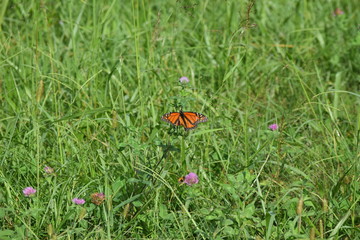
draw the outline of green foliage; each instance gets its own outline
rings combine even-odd
[[[354,239],[359,233],[359,209],[360,71],[360,30],[359,5],[356,0],[340,1],[202,1],[194,0],[160,1],[17,1],[4,0],[0,5],[0,239],[290,239],[309,239],[312,231],[318,239]],[[164,113],[181,110],[201,112],[210,119],[191,132],[172,127],[159,119]],[[189,186],[176,180],[194,171],[199,177],[199,183]],[[30,185],[38,191],[33,197],[25,197],[21,191]],[[95,205],[91,193],[105,193],[105,201]],[[76,205],[71,201],[75,198],[85,198],[85,205]],[[269,131],[268,125],[278,123],[279,130]],[[177,81],[184,75],[191,81],[181,84]],[[333,16],[335,8],[341,8],[343,14]],[[55,172],[45,173],[44,166],[52,167]]]

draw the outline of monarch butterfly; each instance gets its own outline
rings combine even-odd
[[[208,119],[206,116],[200,113],[194,112],[185,112],[179,111],[181,112],[172,112],[164,114],[161,118],[164,121],[170,123],[175,126],[182,126],[187,130],[195,129],[196,128],[198,123],[202,122],[206,122]]]

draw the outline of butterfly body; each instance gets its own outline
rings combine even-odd
[[[196,128],[198,123],[205,122],[209,119],[204,115],[200,113],[194,112],[185,112],[179,111],[181,112],[172,112],[164,114],[161,118],[162,120],[171,124],[175,126],[182,126],[187,130],[195,129]]]

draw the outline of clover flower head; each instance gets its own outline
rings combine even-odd
[[[183,182],[187,184],[189,186],[194,185],[192,184],[197,184],[199,181],[197,174],[196,174],[192,172],[189,173],[189,174],[185,176],[185,178]]]
[[[188,83],[190,80],[185,76],[184,76],[179,79],[180,83]]]
[[[279,126],[276,124],[272,124],[268,126],[269,129],[273,131],[278,130]]]
[[[336,8],[332,15],[334,16],[343,15],[344,13],[340,8]]]
[[[82,205],[86,202],[85,201],[84,199],[83,199],[76,198],[72,199],[72,202],[78,205]]]
[[[25,196],[26,197],[30,197],[34,195],[35,195],[36,191],[37,190],[31,187],[27,187],[23,189],[23,193]]]
[[[101,205],[105,199],[105,194],[103,193],[95,193],[91,194],[91,202],[97,205]]]
[[[47,174],[51,174],[54,173],[54,169],[48,166],[45,166],[44,168],[44,172]]]

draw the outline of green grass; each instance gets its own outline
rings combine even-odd
[[[356,239],[360,234],[359,200],[360,120],[360,22],[358,1],[256,1],[252,7],[250,1],[199,1],[195,0],[139,1],[5,1],[0,3],[0,217],[0,239],[316,239]],[[191,132],[174,128],[159,119],[164,113],[180,110],[179,104],[184,110],[204,113],[210,120]],[[191,186],[178,183],[178,178],[194,171],[199,177],[199,183]],[[100,205],[91,204],[90,194],[104,192],[107,199]],[[33,197],[25,197],[21,190],[30,186],[38,190]],[[191,82],[184,86],[177,83],[181,76],[187,76]],[[72,204],[72,198],[84,198],[87,202],[83,205]],[[275,122],[281,127],[276,131],[270,131],[267,126]],[[47,175],[43,169],[46,165],[52,167],[56,173]],[[332,16],[337,7],[344,11],[344,15]]]

